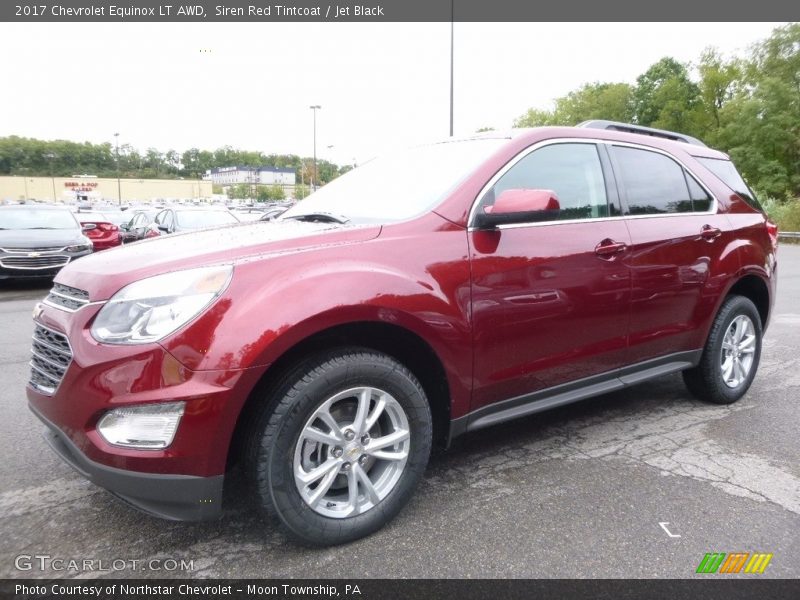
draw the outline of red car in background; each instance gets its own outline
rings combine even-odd
[[[80,212],[75,215],[80,223],[85,235],[93,242],[95,252],[118,246],[121,244],[119,228],[112,220],[112,219],[103,213],[94,211],[90,212]]]

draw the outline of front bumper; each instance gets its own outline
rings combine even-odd
[[[48,427],[47,439],[58,455],[90,480],[144,511],[170,519],[207,519],[219,514],[222,487],[231,440],[242,406],[261,373],[259,369],[191,371],[157,343],[133,346],[99,344],[90,336],[90,323],[102,306],[90,303],[73,313],[44,305],[35,320],[39,325],[68,337],[72,357],[58,386],[50,393],[29,384],[26,389],[29,407]],[[185,411],[172,444],[164,449],[143,450],[110,445],[97,431],[97,423],[108,410],[121,407],[173,401],[185,401]]]
[[[88,459],[69,438],[32,406],[31,410],[46,426],[44,438],[56,454],[83,476],[136,508],[154,516],[166,519],[184,521],[210,520],[220,517],[222,507],[223,475],[204,477],[184,475],[174,475],[134,472],[107,466]]]

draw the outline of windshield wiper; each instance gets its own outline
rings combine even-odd
[[[47,227],[39,226],[37,227],[33,227],[27,228],[25,229],[32,230],[52,230],[57,228],[51,227]]]
[[[284,217],[284,219],[292,219],[304,221],[313,221],[332,222],[342,224],[348,223],[351,220],[345,216],[329,212],[314,212]]]

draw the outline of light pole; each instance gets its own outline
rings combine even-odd
[[[119,132],[115,133],[114,134],[116,146],[116,165],[118,185],[118,203],[121,207],[121,186],[120,175],[119,152]]]
[[[312,191],[316,189],[316,187],[318,180],[317,157],[316,154],[316,111],[322,107],[319,105],[312,105],[309,107],[313,112],[313,149],[314,171],[314,175],[312,185]]]
[[[451,138],[453,136],[454,126],[453,105],[454,107],[454,0],[451,0],[451,25],[450,70],[450,125],[449,129]]]
[[[56,195],[56,191],[53,172],[53,161],[56,156],[54,152],[49,152],[44,156],[47,158],[49,163],[51,180],[52,184],[53,198],[54,204],[57,200]]]

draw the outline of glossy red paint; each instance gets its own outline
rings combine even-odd
[[[502,192],[492,206],[488,206],[484,208],[484,212],[493,214],[504,213],[513,213],[539,211],[550,211],[559,210],[559,204],[556,193],[551,190],[510,189]]]
[[[38,321],[69,336],[75,358],[57,392],[49,397],[28,388],[28,401],[95,462],[132,471],[210,476],[222,474],[239,414],[259,381],[274,375],[270,367],[304,340],[333,328],[358,323],[378,323],[407,331],[431,349],[445,372],[451,420],[496,402],[666,354],[702,348],[715,312],[729,290],[744,277],[755,277],[773,297],[777,260],[765,217],[734,195],[693,157],[721,157],[715,150],[636,135],[588,129],[544,128],[517,135],[456,186],[432,212],[402,223],[345,227],[311,223],[247,224],[189,234],[176,234],[82,259],[62,269],[55,281],[89,292],[92,303],[106,301],[125,285],[147,277],[191,267],[227,263],[235,268],[229,287],[207,311],[159,344],[115,346],[96,343],[88,331],[101,305],[94,303],[73,313],[46,306]],[[705,182],[719,201],[710,214],[629,217],[542,223],[496,230],[468,228],[468,216],[481,189],[511,159],[534,143],[563,138],[632,142],[669,152]],[[94,430],[98,418],[112,406],[185,399],[187,409],[172,445],[164,451],[126,450],[106,445]],[[710,240],[703,236],[709,227],[720,231]]]
[[[84,229],[84,233],[92,242],[95,251],[100,251],[121,245],[121,241],[119,231],[119,227],[113,223],[106,221],[100,221],[88,216],[78,213],[76,216]]]

